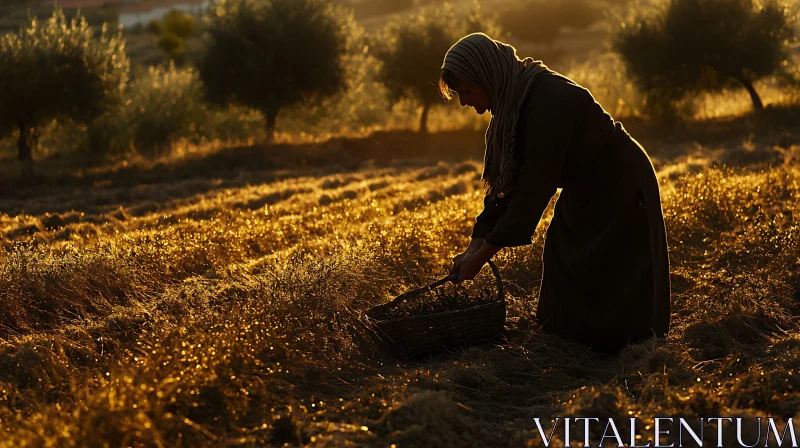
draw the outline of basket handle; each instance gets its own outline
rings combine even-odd
[[[497,288],[498,292],[498,300],[504,300],[504,285],[499,270],[495,264],[492,260],[488,260],[487,263],[492,271],[496,279]]]
[[[454,281],[457,277],[456,275],[449,275],[449,276],[427,285],[414,290],[409,291],[398,296],[391,301],[379,306],[382,309],[388,309],[393,308],[410,298],[418,296],[425,292],[429,291],[445,284],[450,281]],[[487,263],[491,269],[496,279],[499,300],[504,300],[504,285],[498,269],[493,261],[489,260]]]
[[[388,309],[396,307],[406,300],[438,287],[445,284],[449,281],[453,281],[457,278],[454,274],[424,286],[404,293],[398,296],[393,300],[382,305],[379,306],[384,309]]]

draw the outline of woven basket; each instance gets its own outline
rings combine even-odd
[[[496,301],[460,310],[447,311],[418,316],[381,320],[375,317],[382,314],[377,310],[385,310],[387,305],[379,305],[366,311],[362,316],[378,343],[391,354],[401,359],[409,360],[440,352],[457,349],[498,338],[503,330],[506,316],[506,306],[503,283],[499,272],[494,262],[490,261],[488,263],[496,279],[498,293]],[[408,299],[417,299],[419,296]],[[435,289],[430,287],[427,291]]]

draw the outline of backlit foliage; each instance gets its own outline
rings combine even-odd
[[[734,86],[746,89],[750,94],[755,110],[763,109],[763,102],[753,84],[760,79],[790,71],[789,62],[792,46],[797,42],[796,29],[796,12],[790,4],[782,0],[663,0],[648,8],[632,9],[624,19],[619,21],[614,31],[613,46],[625,62],[628,73],[647,97],[653,110],[670,107],[670,103],[701,92],[717,92]]]
[[[464,35],[474,32],[484,32],[497,39],[502,38],[502,30],[482,3],[474,1],[466,17],[460,17],[451,5],[433,6],[424,8],[412,15],[393,18],[379,33],[371,36],[371,50],[378,62],[377,80],[384,84],[394,101],[404,98],[410,99],[422,107],[419,125],[420,133],[426,133],[428,129],[428,114],[432,106],[442,102],[437,90],[430,88],[438,81],[444,56],[448,49]]]
[[[196,143],[213,139],[233,140],[246,138],[258,133],[262,127],[263,117],[257,113],[241,107],[217,107],[204,102],[203,87],[196,68],[177,68],[171,63],[167,66],[152,66],[146,70],[141,70],[127,88],[124,97],[124,103],[95,120],[87,127],[84,143],[90,153],[100,155],[111,155],[130,154],[133,150],[143,155],[157,156],[167,152],[180,141],[187,140]]]
[[[37,127],[57,117],[86,123],[118,103],[128,78],[129,61],[125,53],[125,43],[120,31],[112,32],[104,24],[99,39],[82,16],[68,20],[61,9],[55,11],[49,19],[41,21],[32,16],[27,25],[15,33],[8,33],[0,37],[0,132],[13,125],[21,136],[18,146],[20,160],[31,161]]]
[[[305,101],[334,94],[342,90],[346,84],[343,58],[349,50],[357,33],[351,13],[322,0],[225,0],[214,6],[208,22],[206,49],[199,70],[210,100],[216,103],[242,105],[259,111],[265,116],[268,136],[272,136],[276,118],[282,108]]]

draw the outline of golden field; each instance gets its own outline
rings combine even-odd
[[[134,162],[99,168],[0,199],[0,334],[1,446],[261,446],[266,445],[365,446],[540,446],[532,418],[562,415],[612,417],[703,416],[707,415],[797,417],[800,406],[799,379],[800,251],[800,147],[791,134],[765,133],[708,143],[678,139],[645,141],[661,181],[671,260],[673,321],[667,342],[648,341],[610,357],[538,331],[533,321],[541,270],[541,251],[549,210],[530,246],[501,252],[495,259],[508,284],[508,340],[413,363],[400,363],[372,349],[355,323],[359,311],[447,273],[451,258],[466,247],[471,222],[480,210],[480,133],[464,131],[421,137],[403,132],[303,146],[204,148],[158,163]]]

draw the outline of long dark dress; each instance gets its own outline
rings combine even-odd
[[[536,319],[543,329],[603,351],[616,351],[628,343],[667,334],[670,320],[670,294],[668,250],[658,182],[652,163],[642,146],[598,104],[587,90],[555,72],[539,75],[522,105],[517,132],[517,160],[519,169],[512,192],[495,202],[486,196],[483,211],[477,218],[471,235],[497,247],[528,245],[546,206],[558,188],[562,188],[546,235],[543,259],[543,273]]]

